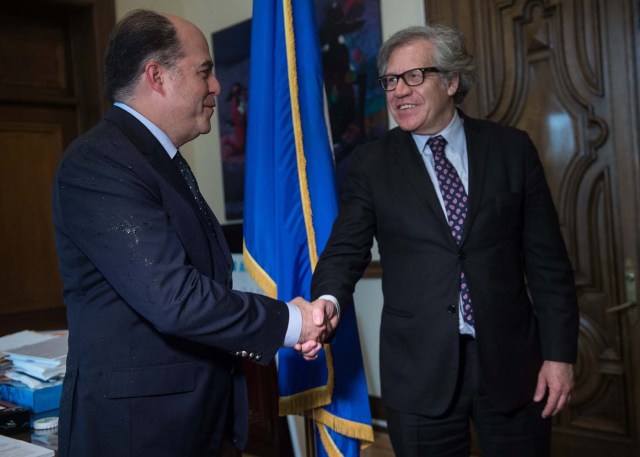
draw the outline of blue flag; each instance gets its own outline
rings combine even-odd
[[[337,212],[337,195],[334,163],[325,113],[319,41],[313,4],[311,0],[261,0],[253,2],[253,7],[244,208],[244,260],[250,274],[269,296],[284,300],[300,296],[309,299],[311,278],[319,256],[327,241]],[[332,342],[325,345],[317,360],[308,362],[292,349],[279,350],[279,372],[280,415],[303,415],[314,420],[317,436],[316,450],[319,456],[358,456],[360,448],[373,442],[373,430],[354,307],[344,306],[345,311]]]

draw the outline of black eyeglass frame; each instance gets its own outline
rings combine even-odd
[[[388,92],[395,90],[400,77],[407,86],[413,87],[418,86],[424,83],[426,73],[440,73],[442,72],[439,68],[435,67],[424,67],[422,68],[414,68],[406,71],[401,74],[386,74],[379,77],[378,79],[383,89]],[[422,73],[422,79],[419,83],[415,84],[410,84],[404,76],[417,70]],[[387,78],[389,77],[393,77],[397,78],[395,85],[392,89],[387,89],[383,81],[383,78]]]

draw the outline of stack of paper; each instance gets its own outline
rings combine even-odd
[[[43,381],[47,381],[55,377],[64,375],[66,368],[66,357],[68,350],[68,343],[67,334],[60,336],[56,336],[34,343],[7,350],[5,352],[7,356],[12,362],[14,370],[28,375]]]
[[[23,346],[37,343],[51,339],[56,337],[57,335],[53,333],[44,333],[27,330],[23,330],[23,331],[0,337],[0,355],[2,355],[8,351]]]
[[[0,382],[2,379],[3,375],[13,372],[11,360],[6,356],[6,352],[26,345],[33,344],[48,340],[55,337],[55,335],[46,333],[42,333],[29,330],[23,330],[23,331],[0,337]]]
[[[3,368],[0,362],[0,399],[11,402],[30,409],[36,413],[57,409],[59,407],[62,383],[61,379],[66,367],[67,341],[68,331],[38,332],[26,330],[13,334],[0,337],[0,358],[5,355],[9,367]]]
[[[39,446],[23,441],[14,439],[0,435],[0,457],[53,457],[56,453],[52,450]]]

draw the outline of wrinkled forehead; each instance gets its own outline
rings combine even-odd
[[[423,39],[415,39],[399,46],[392,50],[389,56],[386,67],[386,73],[400,73],[413,68],[426,67],[431,66],[433,62],[434,48],[430,41]]]

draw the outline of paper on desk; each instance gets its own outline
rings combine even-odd
[[[23,331],[0,337],[0,353],[4,353],[10,350],[18,348],[22,346],[29,345],[42,342],[57,337],[54,335],[41,333],[29,330],[23,330]]]
[[[38,379],[42,381],[49,381],[50,379],[58,377],[65,374],[66,370],[66,362],[59,365],[44,364],[32,362],[28,362],[17,359],[13,361],[13,370]]]
[[[68,350],[68,335],[58,336],[33,344],[23,346],[9,350],[7,353],[10,359],[47,364],[56,366],[65,363]]]
[[[25,385],[29,388],[33,389],[37,389],[45,387],[51,383],[40,380],[28,375],[17,372],[13,370],[8,370],[3,374],[6,378],[13,381],[17,381]]]
[[[0,435],[0,457],[51,457],[55,455],[54,451],[52,450],[23,441]]]

